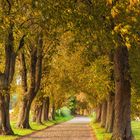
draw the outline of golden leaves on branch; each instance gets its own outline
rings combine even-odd
[[[139,3],[137,2],[140,2],[140,0],[129,0],[130,6],[132,6]],[[107,5],[112,5],[113,4],[113,0],[107,0]]]
[[[130,6],[133,6],[139,2],[139,0],[130,0]]]
[[[107,0],[107,5],[112,5],[112,0]]]
[[[119,12],[119,10],[115,7],[113,7],[111,11],[111,14],[113,18],[116,18],[118,16]]]

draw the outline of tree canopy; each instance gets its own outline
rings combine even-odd
[[[30,109],[33,113],[33,120],[39,123],[48,120],[50,113],[52,119],[55,119],[56,110],[58,110],[65,106],[69,107],[73,113],[83,113],[86,109],[89,114],[93,109],[96,110],[96,118],[108,132],[113,132],[113,139],[130,140],[132,139],[131,127],[130,123],[131,119],[140,116],[138,112],[140,108],[140,81],[139,62],[140,28],[139,24],[140,20],[140,2],[136,0],[52,0],[2,0],[0,2],[0,88],[0,102],[1,120],[0,133],[5,135],[10,134],[14,134],[10,125],[10,97],[16,96],[19,100],[15,101],[20,104],[20,110],[14,109],[19,113],[18,118],[17,127],[22,128],[30,128]]]

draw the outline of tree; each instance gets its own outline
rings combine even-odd
[[[31,50],[29,53],[30,53],[30,83],[28,87],[27,78],[27,63],[25,58],[25,54],[23,53],[21,53],[20,59],[22,68],[21,70],[22,84],[24,95],[21,104],[21,106],[19,114],[19,120],[17,126],[21,128],[30,128],[29,121],[29,115],[32,101],[33,101],[40,88],[41,79],[42,75],[42,57],[43,39],[43,34],[44,33],[40,32],[37,37],[37,43],[36,47],[33,43],[29,44],[31,46],[29,46]]]
[[[15,39],[14,32],[15,29],[17,24],[16,20],[18,15],[15,14],[14,16],[15,20],[11,17],[11,13],[12,14],[15,7],[14,2],[13,3],[9,1],[4,1],[0,3],[2,8],[0,10],[1,14],[0,14],[3,20],[2,23],[2,32],[6,31],[6,35],[5,33],[4,35],[6,39],[2,38],[5,41],[2,41],[2,46],[4,46],[4,50],[5,60],[4,59],[5,63],[2,65],[4,65],[3,72],[0,72],[0,99],[1,105],[0,103],[1,119],[1,124],[0,133],[6,135],[13,134],[13,132],[10,125],[9,106],[10,100],[10,85],[12,82],[15,71],[15,68],[16,58],[18,54],[18,53],[24,45],[24,41],[25,35],[20,36],[20,38],[18,41]],[[18,43],[19,41],[18,45],[15,45],[16,40]],[[6,22],[6,26],[5,24]]]

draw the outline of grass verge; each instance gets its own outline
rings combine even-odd
[[[14,122],[11,123],[12,128],[15,134],[14,136],[0,136],[0,140],[14,140],[20,137],[33,133],[33,132],[47,128],[49,126],[50,126],[63,122],[67,121],[73,118],[74,117],[71,116],[67,117],[56,117],[56,120],[46,122],[45,121],[43,125],[40,125],[36,123],[32,122],[30,124],[32,129],[20,129],[16,128],[16,123]]]
[[[98,140],[110,140],[112,135],[111,133],[106,133],[104,128],[101,128],[99,123],[97,123],[91,122],[91,127],[92,127],[97,139]],[[132,130],[135,140],[140,140],[140,122],[134,121],[132,121],[131,125],[132,123]]]
[[[113,135],[109,133],[106,133],[104,128],[101,128],[99,123],[93,123],[92,121],[91,126],[92,127],[97,139],[98,140],[110,140],[111,137]]]
[[[136,121],[132,121],[131,125],[132,123],[132,130],[135,140],[140,140],[140,122]]]

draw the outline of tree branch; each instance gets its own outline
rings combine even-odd
[[[9,0],[6,0],[9,6],[8,13],[9,16],[11,9],[12,6]]]
[[[24,45],[25,44],[24,39],[26,36],[27,35],[23,35],[21,39],[20,38],[20,42],[18,48],[16,52],[16,56],[20,50]]]

